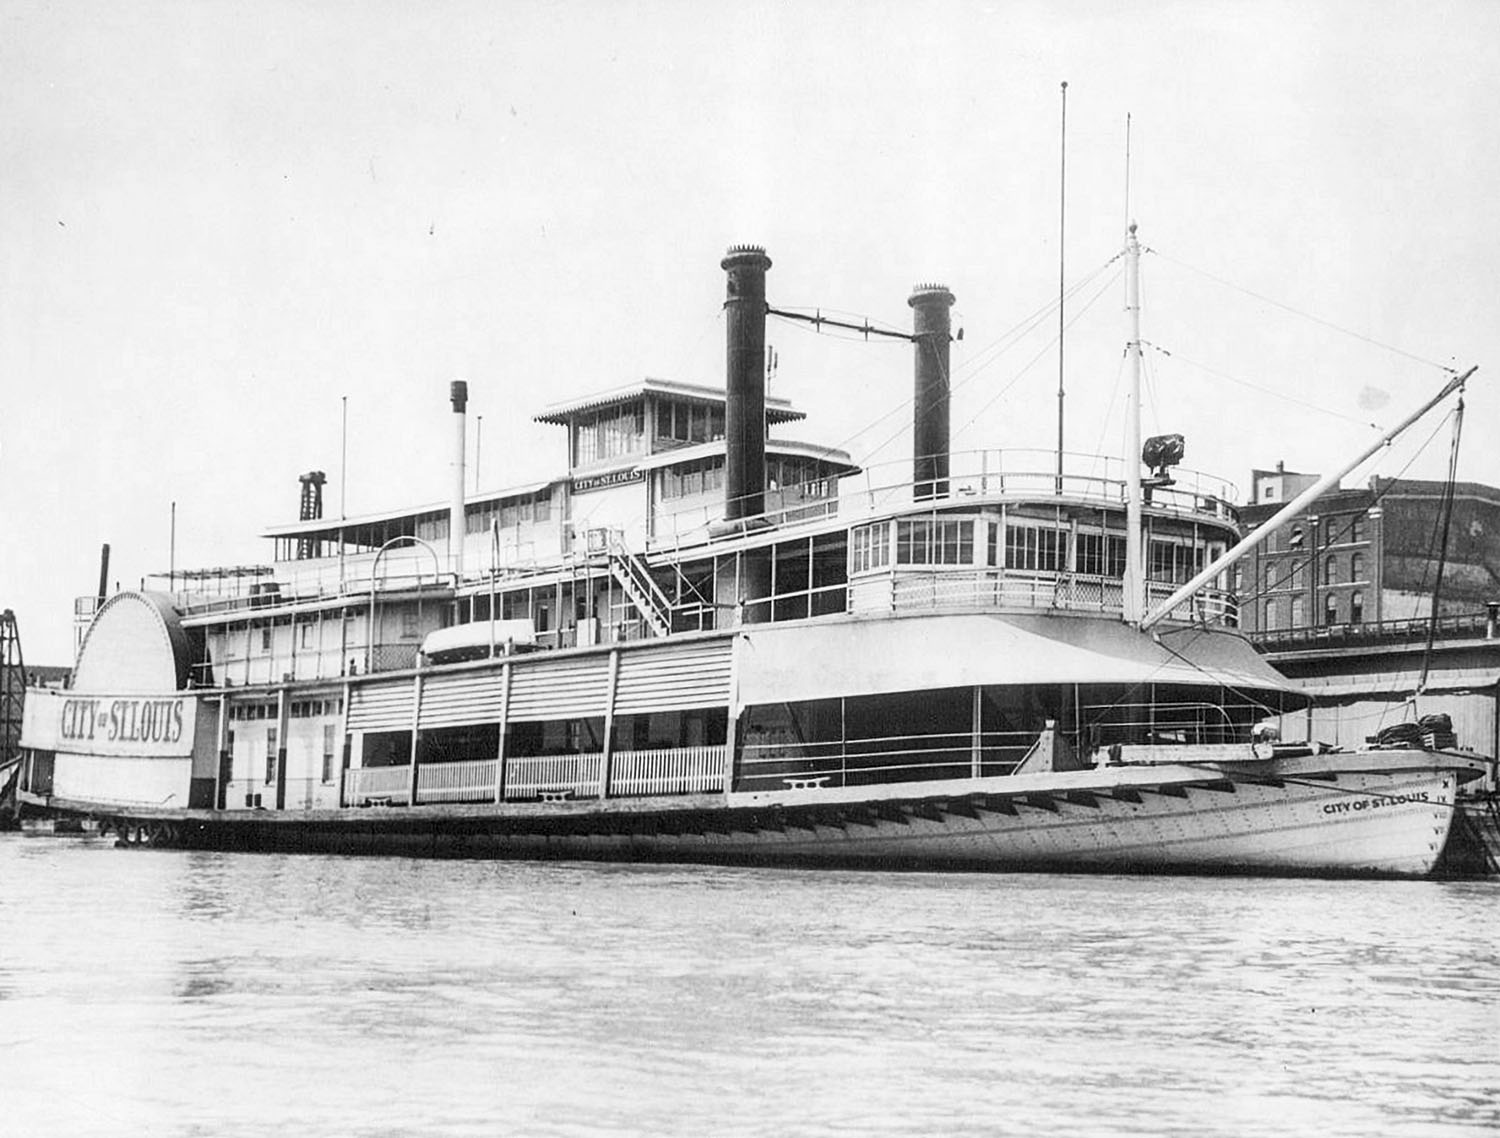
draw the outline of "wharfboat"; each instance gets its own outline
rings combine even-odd
[[[844,451],[767,436],[802,413],[765,393],[766,254],[738,246],[725,257],[728,376],[725,390],[654,379],[547,409],[536,418],[567,431],[567,476],[487,494],[465,493],[466,385],[452,384],[454,490],[448,504],[336,520],[322,516],[322,473],[303,475],[301,520],[272,530],[274,565],[173,573],[165,586],[84,599],[73,686],[28,693],[21,798],[27,811],[90,819],[128,843],[237,849],[903,867],[1425,875],[1440,862],[1460,784],[1484,773],[1484,761],[1437,738],[1351,751],[1281,741],[1269,727],[1307,702],[1239,636],[1227,569],[1243,542],[1229,485],[1167,466],[1144,473],[1137,425],[1124,462],[996,452],[949,453],[950,291],[921,285],[911,295],[916,372],[913,461],[896,472],[856,464]],[[1126,252],[1133,374],[1139,379],[1138,245],[1132,228]]]

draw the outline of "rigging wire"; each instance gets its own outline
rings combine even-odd
[[[954,369],[949,386],[948,398],[951,402],[952,393],[975,379],[1026,336],[1047,320],[1057,305],[1057,299],[1053,298],[1020,320],[981,348],[962,365]],[[914,396],[908,396],[834,445],[839,449],[846,449],[857,440],[895,416],[909,410],[914,400]],[[1120,259],[1124,253],[1116,253],[1072,286],[1066,293],[1069,300],[1088,287]],[[896,435],[886,438],[869,452],[876,455],[901,434],[898,430]],[[813,329],[810,334],[830,334]],[[799,331],[810,332],[805,326]]]
[[[1011,380],[993,394],[958,430],[962,431],[973,425],[991,406],[1025,376],[1027,372],[1052,350],[1056,340],[1052,340],[1045,345],[1015,373]],[[1074,315],[1067,325],[1069,329],[1080,320],[1119,278],[1118,270],[1104,281],[1099,288]]]
[[[1254,383],[1228,374],[1149,341],[1142,340],[1142,345],[1162,355],[1182,362],[1226,381],[1322,414],[1377,431],[1384,429],[1381,425],[1358,418]]]
[[[1422,455],[1448,421],[1451,414],[1437,423],[1434,429],[1393,478],[1384,481],[1376,491],[1370,504],[1363,513],[1351,517],[1324,545],[1338,544],[1352,529],[1356,518],[1361,518],[1378,505],[1401,481],[1406,473]],[[1299,569],[1307,568],[1315,575],[1320,554],[1315,535],[1309,535],[1312,544],[1310,550],[1303,559],[1289,559],[1289,567],[1282,576],[1273,580],[1267,574],[1261,587],[1241,598],[1241,603],[1259,601],[1269,592],[1288,586]]]
[[[1461,389],[1453,414],[1453,434],[1450,447],[1448,471],[1441,508],[1442,532],[1437,551],[1437,564],[1432,596],[1432,607],[1421,671],[1414,696],[1424,693],[1429,674],[1433,647],[1439,622],[1441,590],[1451,526],[1464,407],[1463,393]]]
[[[1223,286],[1242,293],[1262,302],[1376,347],[1425,365],[1437,368],[1449,374],[1456,374],[1457,368],[1437,362],[1375,339],[1251,290],[1166,254],[1155,248],[1147,248],[1147,252],[1152,253],[1173,264],[1198,274]]]

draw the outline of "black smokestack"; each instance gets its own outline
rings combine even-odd
[[[915,287],[908,302],[914,311],[913,335],[915,348],[914,435],[914,493],[918,500],[945,497],[948,492],[950,429],[949,407],[950,401],[949,367],[951,335],[950,310],[956,299],[944,285],[924,284]]]
[[[765,276],[772,262],[759,246],[732,246],[720,264],[727,274],[726,315],[727,349],[726,458],[725,490],[726,519],[732,520],[761,514],[764,510],[765,435],[764,378],[766,301]]]

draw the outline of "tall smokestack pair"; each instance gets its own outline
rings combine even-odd
[[[765,430],[764,380],[766,297],[765,277],[772,262],[762,247],[732,246],[720,264],[727,274],[726,317],[727,357],[725,514],[729,521],[761,514],[764,509]],[[914,426],[914,494],[919,501],[942,497],[948,494],[950,431],[950,380],[951,308],[956,299],[946,286],[936,284],[918,284],[907,301],[913,310],[913,340],[915,347]]]

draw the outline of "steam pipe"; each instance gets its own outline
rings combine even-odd
[[[457,581],[461,581],[463,574],[463,551],[465,532],[465,463],[467,384],[462,380],[455,380],[450,385],[450,394],[454,423],[454,435],[448,545],[449,563]]]

